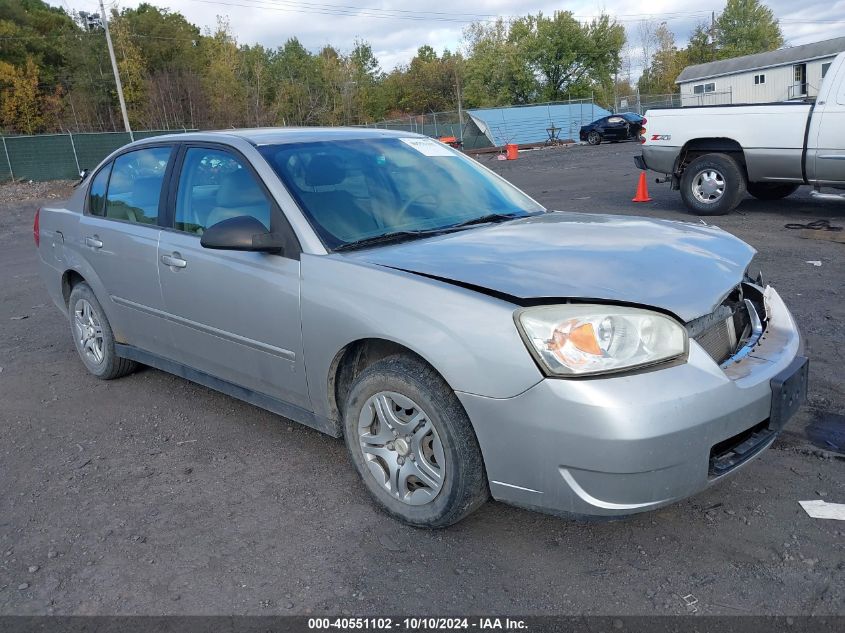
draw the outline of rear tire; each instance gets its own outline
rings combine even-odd
[[[462,519],[483,504],[490,495],[480,447],[469,419],[454,392],[432,368],[419,359],[409,355],[395,355],[381,360],[366,368],[354,381],[344,408],[344,434],[351,461],[377,504],[390,515],[410,525],[428,528],[446,527]]]
[[[88,284],[81,282],[73,287],[68,303],[68,308],[72,337],[79,356],[89,373],[103,380],[110,380],[124,376],[134,371],[137,366],[135,362],[118,356],[115,350],[115,340],[110,325],[102,308]]]
[[[701,156],[692,161],[683,172],[680,183],[681,197],[688,208],[696,214],[704,216],[725,215],[734,209],[742,199],[746,191],[747,181],[742,167],[730,156],[722,153],[714,153]]]
[[[794,193],[799,189],[800,185],[788,183],[748,183],[747,187],[748,193],[759,200],[770,201],[782,199],[787,197]]]

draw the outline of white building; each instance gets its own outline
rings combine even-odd
[[[714,105],[728,103],[761,103],[815,97],[824,76],[837,54],[845,50],[845,36],[834,39],[762,53],[685,67],[675,82],[680,85],[681,105]]]

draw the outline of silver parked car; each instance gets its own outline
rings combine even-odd
[[[394,516],[418,526],[449,526],[489,498],[557,514],[620,515],[656,508],[707,488],[769,446],[805,396],[807,371],[795,322],[777,293],[746,273],[755,250],[716,227],[641,218],[551,212],[462,153],[425,137],[381,130],[268,129],[164,136],[136,142],[113,153],[80,184],[69,202],[39,210],[34,225],[43,278],[56,305],[69,316],[72,338],[87,370],[103,380],[125,376],[140,362],[173,373],[346,440],[352,462],[377,503]]]

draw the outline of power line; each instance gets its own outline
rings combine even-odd
[[[414,15],[387,14],[365,9],[334,8],[340,5],[327,5],[323,7],[302,7],[298,5],[285,6],[277,4],[266,5],[262,4],[247,4],[248,0],[240,2],[227,2],[223,0],[192,0],[197,3],[254,9],[260,9],[288,13],[294,13],[348,17],[365,17],[369,18],[423,22],[468,23],[482,21],[493,21],[489,18],[485,19],[471,19],[454,17]]]

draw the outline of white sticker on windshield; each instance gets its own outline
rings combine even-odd
[[[427,156],[455,156],[456,154],[449,148],[429,138],[400,138],[399,140]]]

